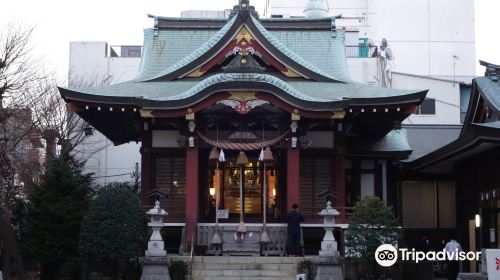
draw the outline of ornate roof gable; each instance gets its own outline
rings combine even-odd
[[[486,67],[485,76],[473,79],[469,105],[462,130],[461,135],[465,134],[471,125],[476,124],[491,123],[500,120],[500,82],[498,78],[498,73],[500,73],[500,66],[479,60],[480,64],[481,65]]]
[[[302,58],[279,41],[261,25],[257,12],[247,1],[240,0],[240,4],[234,7],[227,23],[211,38],[207,42],[175,64],[154,76],[141,79],[143,82],[158,81],[170,81],[185,78],[196,78],[201,77],[215,67],[219,67],[222,62],[229,60],[231,64],[226,66],[225,71],[229,68],[235,72],[239,72],[238,67],[245,72],[252,71],[259,72],[270,66],[289,78],[301,78],[325,82],[349,82],[332,76]]]

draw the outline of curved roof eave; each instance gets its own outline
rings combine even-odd
[[[271,75],[250,73],[230,73],[228,74],[220,74],[214,75],[196,84],[184,92],[164,98],[154,99],[150,99],[142,97],[99,94],[94,87],[93,91],[79,88],[59,88],[62,96],[66,99],[84,102],[111,104],[117,104],[162,109],[174,109],[185,108],[202,101],[217,92],[245,90],[267,92],[271,93],[276,97],[298,108],[310,111],[327,111],[336,110],[353,106],[372,106],[379,105],[416,104],[420,103],[425,97],[427,91],[411,92],[403,92],[399,95],[374,97],[326,99],[311,97],[296,89],[284,81]],[[332,83],[333,86],[343,84]],[[123,82],[122,86],[128,84]],[[332,88],[332,93],[336,90]]]
[[[455,157],[462,155],[466,151],[471,149],[482,143],[495,143],[500,145],[500,121],[492,123],[480,124],[474,123],[470,124],[469,128],[459,138],[444,146],[415,160],[404,163],[404,168],[408,170],[420,171],[443,162],[451,160]]]

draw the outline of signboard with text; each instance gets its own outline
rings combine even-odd
[[[229,211],[227,210],[217,210],[217,217],[220,219],[228,219],[229,215]]]

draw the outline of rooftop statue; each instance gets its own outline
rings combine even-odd
[[[392,51],[388,43],[387,39],[383,38],[380,47],[380,51],[379,55],[381,63],[382,83],[382,87],[388,88],[392,88],[392,69],[394,65],[394,59],[395,59]]]

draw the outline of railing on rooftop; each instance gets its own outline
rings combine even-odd
[[[346,56],[352,58],[357,58],[355,57],[364,58],[368,57],[368,52],[369,54],[368,48],[367,46],[359,45],[347,45],[346,48]]]

